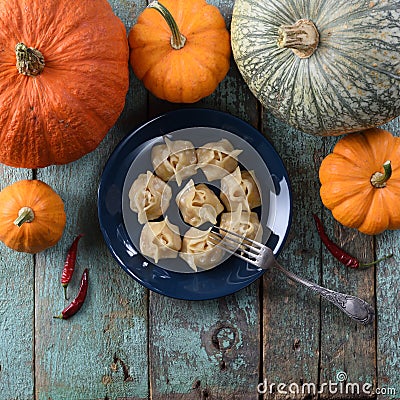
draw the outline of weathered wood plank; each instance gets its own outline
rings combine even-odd
[[[400,352],[400,318],[399,314],[400,304],[400,300],[398,288],[400,276],[399,267],[400,252],[399,251],[400,234],[397,230],[396,232],[386,232],[377,237],[377,248],[376,246],[377,257],[384,254],[393,253],[394,257],[388,260],[382,265],[377,267],[376,294],[378,315],[377,328],[377,368],[379,373],[376,385],[381,392],[377,399],[398,399],[400,396],[400,377],[399,368],[400,362],[399,358]]]
[[[172,400],[179,399],[239,399],[248,400],[258,398],[256,389],[259,378],[259,350],[260,342],[259,327],[258,282],[238,293],[219,300],[194,302],[173,300],[150,293],[150,336],[149,341],[151,374],[150,379],[152,399]],[[181,107],[204,107],[228,112],[239,117],[256,126],[258,119],[256,102],[242,82],[240,75],[232,61],[230,72],[217,89],[214,94],[193,105],[175,105],[150,97],[150,115],[152,116]],[[233,1],[212,1],[211,3],[219,7],[229,26]]]
[[[115,129],[95,152],[67,166],[51,167],[38,171],[38,177],[51,185],[65,200],[67,219],[66,229],[60,243],[48,251],[37,255],[35,280],[36,284],[36,393],[39,399],[88,399],[108,396],[109,398],[126,397],[147,398],[147,374],[147,292],[120,269],[106,248],[98,226],[96,203],[96,192],[102,167],[110,150],[120,138]],[[62,267],[66,252],[74,237],[79,231],[85,234],[79,245],[77,268],[69,293],[73,297],[79,285],[79,279],[85,267],[89,268],[90,287],[85,305],[79,313],[68,321],[55,320],[51,317],[66,306],[59,281]],[[76,383],[82,381],[82,387]]]
[[[381,373],[379,362],[380,357],[378,354],[378,367],[376,371],[375,358],[377,357],[375,344],[377,339],[375,333],[376,326],[372,325],[364,327],[348,322],[347,318],[331,311],[332,306],[326,305],[330,308],[322,312],[323,320],[321,339],[321,381],[326,382],[330,381],[337,382],[337,375],[343,371],[347,377],[346,383],[356,384],[360,392],[356,397],[366,398],[375,396],[374,391],[379,385],[381,379],[377,378],[377,372]],[[387,266],[392,264],[394,260],[388,260],[374,268],[370,268],[366,270],[355,270],[347,269],[337,262],[325,251],[323,255],[324,275],[324,283],[329,286],[345,292],[356,294],[374,305],[376,295],[378,303],[377,308],[379,312],[379,295],[381,291],[379,283],[375,281],[375,275],[380,276],[379,271],[387,271]],[[350,253],[356,256],[364,263],[373,260],[375,251],[380,258],[379,243],[384,242],[383,249],[392,252],[387,244],[393,244],[393,233],[385,233],[385,239],[391,239],[382,241],[382,234],[376,238],[378,245],[375,250],[374,245],[374,238],[360,233],[355,230],[347,229],[337,223],[333,224],[335,229],[329,229],[332,224],[332,218],[330,212],[325,212],[330,236]],[[393,315],[389,312],[389,320],[383,325],[386,329],[390,328],[393,321]],[[352,386],[348,385],[348,392],[344,389],[345,395],[351,398],[353,394]],[[378,332],[381,332],[380,320],[386,318],[378,313]],[[344,394],[337,393],[326,398],[341,398]],[[393,128],[396,133],[394,121],[386,127]],[[383,272],[382,280],[386,281],[386,272]],[[396,354],[398,349],[388,348]],[[339,330],[341,335],[333,334]]]
[[[0,243],[0,398],[5,399],[12,399],[17,398],[23,400],[32,399],[34,387],[34,350],[33,345],[34,341],[33,332],[34,306],[34,260],[32,255],[25,253],[19,253],[6,247],[3,243]],[[0,190],[9,185],[21,179],[31,179],[33,174],[30,170],[10,168],[0,164]]]
[[[399,249],[400,237],[400,231],[388,231],[380,235],[376,236],[376,256],[379,257],[388,254],[393,253],[394,257],[388,260],[384,263],[376,267],[376,299],[378,315],[377,328],[377,367],[378,373],[377,386],[381,391],[377,399],[396,399],[400,398],[400,376],[399,369],[400,361],[399,357],[400,353],[400,316],[399,312],[400,306],[400,299],[398,287],[400,280],[400,272],[399,267],[400,253]],[[397,136],[400,136],[400,118],[397,119],[386,125],[384,127]]]
[[[256,399],[256,388],[258,380],[259,337],[258,310],[255,295],[256,289],[253,285],[235,294],[219,300],[192,302],[168,299],[155,294],[150,295],[150,343],[151,391],[152,399],[202,399],[206,398],[231,399]]]
[[[269,384],[262,388],[265,392],[265,399],[286,399],[289,393],[289,385],[293,383],[292,390],[296,392],[296,386],[305,383],[318,383],[320,312],[320,299],[303,287],[292,283],[278,271],[274,270],[264,274],[264,286],[263,309],[264,314],[263,329],[263,379]],[[291,181],[293,194],[293,222],[287,242],[278,260],[287,269],[303,277],[318,283],[320,279],[320,243],[315,229],[311,229],[313,221],[311,213],[319,211],[318,180],[316,161],[323,148],[322,139],[296,131],[274,118],[269,114],[263,113],[262,126],[265,133],[281,156],[286,167]],[[288,385],[280,391],[288,393],[278,393],[277,388],[278,383]],[[301,393],[296,395],[292,394],[290,398],[304,398]],[[271,389],[271,384],[275,384],[275,389]]]
[[[62,239],[58,245],[46,252],[37,255],[35,280],[36,284],[36,399],[70,400],[129,398],[133,400],[148,398],[147,317],[147,291],[121,270],[107,249],[100,232],[97,215],[97,190],[102,170],[110,154],[119,141],[138,124],[146,120],[147,94],[132,74],[125,110],[116,125],[94,152],[69,165],[45,168],[38,171],[36,175],[56,189],[65,201],[67,217],[67,225]],[[68,321],[56,320],[51,317],[66,306],[59,281],[66,253],[73,239],[80,231],[85,234],[79,244],[77,269],[69,290],[70,296],[74,297],[79,285],[79,280],[84,268],[89,268],[89,291],[85,304],[80,312]],[[144,1],[134,2],[110,1],[116,14],[122,19],[128,30],[144,6]]]
[[[331,304],[326,301],[322,302],[321,317],[322,326],[321,337],[321,384],[331,382],[340,384],[344,372],[348,378],[346,383],[355,383],[360,389],[360,394],[364,398],[370,397],[368,393],[361,393],[363,384],[374,384],[376,378],[375,373],[375,335],[374,324],[364,327],[352,321]],[[375,303],[374,294],[374,268],[356,270],[345,267],[330,254],[323,245],[322,250],[322,282],[326,287],[363,298],[374,307]],[[349,253],[359,258],[361,262],[373,261],[374,256],[374,246],[373,237],[361,234],[357,230],[345,228],[334,220],[330,211],[324,208],[320,201],[322,218],[328,236],[341,247]],[[346,386],[338,386],[337,391],[333,388],[330,394],[327,386],[320,398],[342,398],[344,394],[350,398],[357,394],[352,385]],[[340,138],[326,138],[324,152],[320,160],[332,151],[334,145]]]
[[[342,382],[356,384],[360,389],[360,395],[364,398],[372,397],[374,393],[363,393],[362,388],[364,384],[374,385],[376,380],[375,361],[375,328],[373,324],[366,326],[361,326],[339,311],[331,303],[323,302],[321,313],[322,319],[321,346],[321,383],[333,382],[338,383]],[[356,270],[347,268],[335,259],[323,248],[322,262],[323,268],[323,284],[327,287],[362,298],[375,307],[374,283],[374,268]],[[339,245],[349,253],[357,257],[363,262],[372,261],[374,256],[373,245],[373,238],[350,229],[345,228],[333,220],[331,213],[325,212],[325,223],[328,235]],[[338,386],[337,394],[334,389],[329,394],[327,386],[321,398],[335,398],[342,399],[344,394],[349,398],[358,393],[356,387],[349,385],[346,387]],[[342,379],[347,376],[346,382]]]
[[[147,291],[123,273],[109,253],[102,239],[97,221],[96,194],[102,167],[117,142],[136,125],[155,115],[181,107],[208,107],[230,112],[257,127],[259,123],[257,102],[245,87],[233,62],[231,71],[213,95],[194,105],[173,105],[150,97],[149,110],[147,106],[148,94],[133,75],[125,109],[116,126],[95,152],[70,165],[40,169],[36,176],[54,187],[65,200],[68,222],[63,238],[56,246],[34,257],[14,252],[0,245],[0,399],[80,400],[93,399],[192,399],[257,399],[257,383],[265,378],[269,384],[311,383],[320,384],[337,380],[337,372],[347,372],[348,382],[369,383],[386,392],[378,395],[378,399],[396,399],[400,397],[399,354],[400,299],[396,289],[400,278],[397,264],[399,232],[385,232],[374,239],[340,226],[323,207],[319,198],[318,166],[336,139],[315,138],[295,131],[263,112],[262,129],[281,155],[288,169],[293,184],[294,212],[291,233],[279,260],[286,268],[334,289],[356,294],[373,303],[375,295],[378,319],[376,328],[356,325],[326,301],[321,301],[301,287],[290,283],[276,271],[268,271],[264,279],[231,296],[213,301],[192,302],[169,299]],[[70,287],[71,297],[76,291],[83,268],[90,268],[90,288],[87,301],[80,313],[69,321],[52,320],[52,316],[66,306],[59,280],[65,254],[75,235],[80,232],[86,233],[79,246],[77,272]],[[351,253],[366,261],[393,252],[395,257],[374,268],[363,271],[345,270],[321,245],[312,220],[313,211],[323,215],[328,234]],[[129,29],[146,2],[111,0],[114,9]],[[32,175],[30,171],[0,167],[0,187]],[[233,0],[214,0],[224,14],[229,27]],[[400,137],[400,123],[398,119],[386,126]],[[283,399],[288,395],[279,393],[266,394],[265,398]],[[324,393],[321,398],[351,398],[347,396]],[[311,398],[300,394],[291,398]]]

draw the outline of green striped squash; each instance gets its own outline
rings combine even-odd
[[[278,118],[301,131],[321,136],[338,135],[380,125],[400,115],[400,0],[236,0],[232,16],[231,39],[234,58],[243,77],[252,92],[265,108]]]

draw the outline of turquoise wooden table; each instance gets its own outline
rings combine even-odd
[[[252,96],[232,61],[230,72],[214,94],[194,105],[227,112],[244,120],[261,131],[279,152],[288,170],[292,185],[294,210],[292,227],[279,261],[290,270],[333,289],[357,295],[374,305],[377,315],[375,324],[364,327],[353,322],[329,303],[290,282],[276,271],[269,271],[259,280],[237,293],[221,299],[195,302],[170,299],[148,291],[123,272],[109,252],[102,237],[97,216],[97,190],[102,170],[111,152],[122,138],[140,124],[167,111],[181,107],[157,100],[149,94],[132,74],[125,109],[115,126],[94,152],[71,164],[34,170],[23,170],[0,166],[1,188],[23,178],[40,179],[50,184],[65,201],[68,222],[62,239],[55,247],[34,256],[13,252],[1,244],[0,251],[0,400],[10,400],[179,399],[306,399],[351,398],[339,388],[328,390],[329,383],[351,383],[361,391],[354,398],[400,399],[400,303],[399,232],[388,232],[372,237],[344,228],[323,208],[319,195],[318,169],[321,161],[338,139],[313,137],[296,131],[273,118]],[[51,317],[66,306],[59,282],[61,269],[70,243],[79,232],[86,233],[79,246],[76,274],[71,284],[71,291],[77,289],[80,274],[86,266],[90,271],[90,285],[87,300],[81,311],[69,321],[56,320]],[[392,252],[394,257],[377,266],[362,271],[346,269],[334,259],[320,243],[311,213],[322,215],[329,236],[364,262]],[[112,0],[113,9],[129,29],[145,6],[145,1]],[[229,28],[234,0],[213,0],[224,15]],[[398,119],[386,126],[395,134],[400,135],[400,124]],[[308,394],[306,388],[313,384],[323,389],[321,394]]]

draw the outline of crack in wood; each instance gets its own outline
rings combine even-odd
[[[134,381],[131,375],[129,373],[129,369],[128,367],[122,359],[118,357],[116,353],[114,353],[113,362],[110,367],[112,369],[115,371],[117,371],[118,367],[117,366],[118,362],[121,365],[124,377],[124,382]]]
[[[201,381],[199,380],[195,380],[192,385],[193,390],[194,389],[196,389],[200,388],[201,384]]]
[[[300,339],[296,338],[295,340],[294,338],[293,346],[293,350],[299,350],[300,348]]]
[[[201,387],[201,381],[198,379],[194,381],[192,385],[192,389],[197,392],[199,400],[204,400],[213,398],[212,394],[209,388],[206,387],[204,388]]]

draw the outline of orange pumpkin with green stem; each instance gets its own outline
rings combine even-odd
[[[0,240],[7,246],[17,251],[31,253],[37,253],[55,245],[61,239],[66,222],[66,216],[63,202],[59,195],[47,184],[38,180],[22,180],[4,188],[0,193]]]
[[[319,176],[321,184],[320,193],[323,204],[332,211],[334,218],[345,226],[355,228],[364,233],[371,235],[380,233],[387,229],[400,229],[400,138],[383,129],[373,128],[362,132],[349,135],[339,140],[331,153],[322,161],[319,172]]]
[[[75,160],[95,149],[116,121],[124,106],[129,83],[128,48],[125,26],[115,14],[107,0],[81,0],[77,1],[59,0],[33,1],[8,0],[0,2],[0,162],[14,167],[37,168],[55,164],[64,164]]]
[[[176,103],[193,103],[211,94],[227,74],[230,64],[230,38],[224,19],[218,9],[204,0],[163,0],[163,5],[155,0],[144,10],[131,30],[128,37],[131,50],[130,55],[130,63],[136,76],[143,81],[144,85],[152,94],[161,99]]]

